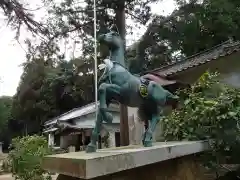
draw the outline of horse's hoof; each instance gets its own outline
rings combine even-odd
[[[86,153],[91,153],[96,152],[96,145],[90,143],[87,147],[86,149]]]
[[[152,141],[144,141],[143,144],[144,147],[152,147],[153,145],[152,146]]]

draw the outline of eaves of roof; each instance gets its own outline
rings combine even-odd
[[[153,73],[163,77],[169,77],[171,76],[189,69],[195,67],[205,64],[211,61],[216,60],[222,57],[224,57],[236,52],[240,51],[240,41],[235,42],[231,42],[230,40],[211,48],[197,54],[191,56],[179,62],[173,63],[169,65],[158,68],[151,71],[148,73]]]
[[[44,123],[44,126],[48,126],[53,125],[57,123],[57,121],[68,121],[68,120],[84,116],[85,115],[92,113],[96,111],[95,102],[88,104],[84,106],[77,108],[75,108],[50,120]],[[113,112],[119,112],[119,108],[117,108],[117,105],[112,105],[112,106],[108,108]],[[99,106],[99,101],[98,104]]]
[[[58,128],[54,127],[50,127],[52,128],[47,128],[43,130],[44,135],[46,133],[54,132],[58,130]]]

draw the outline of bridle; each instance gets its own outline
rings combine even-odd
[[[114,64],[113,62],[108,59],[105,59],[104,62],[105,63],[105,67],[104,71],[102,75],[99,79],[99,82],[104,81],[107,79],[108,79],[110,84],[112,84],[111,75],[111,69],[113,68]]]

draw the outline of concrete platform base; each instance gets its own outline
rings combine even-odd
[[[126,170],[121,172],[115,173],[111,175],[102,176],[95,178],[92,179],[97,180],[206,180],[206,177],[204,175],[204,170],[195,159],[195,157],[193,156],[186,156],[184,157],[170,160],[159,163],[149,165],[136,168],[130,170]],[[60,174],[57,178],[57,180],[81,180],[83,179]]]
[[[201,167],[195,158],[195,154],[204,151],[208,149],[208,142],[172,142],[156,143],[152,148],[145,148],[137,146],[132,146],[110,149],[99,150],[98,152],[94,153],[76,152],[74,153],[60,154],[44,157],[43,165],[44,169],[60,174],[57,179],[58,180],[94,179],[99,180],[204,180],[202,169]]]

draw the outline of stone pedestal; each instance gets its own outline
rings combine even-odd
[[[195,160],[196,159],[192,156],[188,156],[180,158],[179,158],[150,165],[132,169],[131,170],[127,170],[110,175],[102,176],[93,179],[96,180],[207,180],[204,176],[203,169]],[[78,178],[60,174],[57,178],[57,180],[82,180],[82,178]]]
[[[58,180],[88,179],[103,180],[204,180],[203,173],[200,165],[195,159],[195,154],[204,151],[209,148],[207,142],[164,142],[162,143],[156,143],[152,148],[144,148],[140,146],[132,146],[109,149],[99,150],[95,153],[75,152],[76,153],[59,154],[45,157],[43,161],[43,168],[51,172],[60,174]]]

